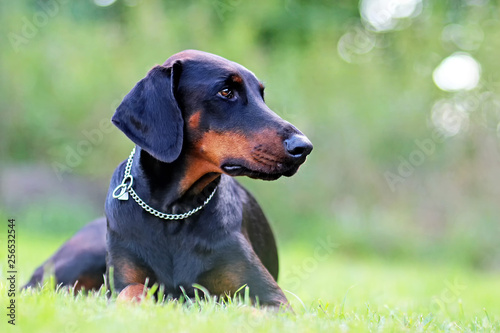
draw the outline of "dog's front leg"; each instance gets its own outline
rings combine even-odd
[[[254,302],[258,301],[262,305],[278,308],[282,307],[289,308],[288,302],[283,292],[272,276],[264,266],[249,244],[242,235],[236,242],[230,243],[227,247],[223,248],[214,256],[213,261],[217,263],[213,268],[199,276],[198,283],[208,289],[212,295],[227,295],[232,297],[239,288],[245,285],[249,288],[250,299]]]
[[[156,281],[156,277],[146,265],[131,253],[126,251],[124,248],[112,245],[108,251],[107,264],[108,271],[107,272],[108,281],[112,282],[110,286],[118,293],[119,293],[117,301],[140,301],[145,297],[146,287],[151,287]]]

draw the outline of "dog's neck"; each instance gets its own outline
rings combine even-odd
[[[159,201],[163,208],[167,208],[173,205],[185,205],[188,209],[191,203],[202,202],[210,195],[214,188],[219,182],[221,174],[214,172],[206,172],[206,169],[202,168],[193,167],[193,160],[187,156],[182,156],[171,163],[165,163],[155,158],[147,152],[137,147],[137,151],[136,155],[138,163],[134,163],[144,175],[148,182],[148,186],[150,190],[151,196],[155,201]]]

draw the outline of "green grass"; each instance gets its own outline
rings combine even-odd
[[[278,312],[265,309],[256,309],[243,300],[220,304],[211,299],[206,300],[172,301],[157,304],[149,299],[138,305],[128,304],[117,304],[113,299],[109,300],[101,293],[72,296],[65,290],[53,291],[50,287],[39,291],[21,292],[17,298],[17,319],[15,327],[8,327],[8,332],[107,332],[111,331],[128,332],[148,331],[191,332],[260,332],[369,331],[397,332],[406,331],[453,332],[457,331],[492,332],[500,330],[500,304],[499,300],[500,280],[494,274],[466,269],[462,266],[444,265],[439,266],[426,263],[389,261],[378,258],[351,258],[337,254],[333,251],[320,253],[321,241],[308,247],[281,247],[281,277],[279,282],[291,303],[295,313],[284,311]],[[37,264],[58,246],[62,240],[55,239],[42,241],[37,237],[25,233],[20,244],[19,284],[25,282]],[[6,293],[6,276],[2,275],[0,285],[0,293],[4,299]],[[1,326],[8,326],[3,315]]]

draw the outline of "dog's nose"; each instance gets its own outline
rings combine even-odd
[[[284,143],[286,150],[291,157],[298,159],[305,157],[312,151],[313,147],[312,143],[310,142],[308,138],[303,135],[296,134],[291,137],[285,140]]]

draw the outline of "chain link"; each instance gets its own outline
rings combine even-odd
[[[169,220],[178,220],[185,219],[191,216],[200,210],[207,205],[214,195],[217,189],[217,185],[208,198],[207,198],[202,205],[195,208],[185,213],[181,214],[169,214],[161,212],[153,208],[144,202],[137,194],[134,190],[132,186],[133,182],[133,178],[131,174],[130,174],[134,156],[135,152],[135,146],[130,155],[129,155],[125,169],[124,176],[122,183],[115,188],[113,195],[115,198],[119,198],[123,193],[115,195],[116,191],[121,188],[124,188],[123,192],[128,192],[136,202],[138,204],[145,210],[151,214],[162,219]],[[127,185],[127,180],[130,179],[130,183]]]

